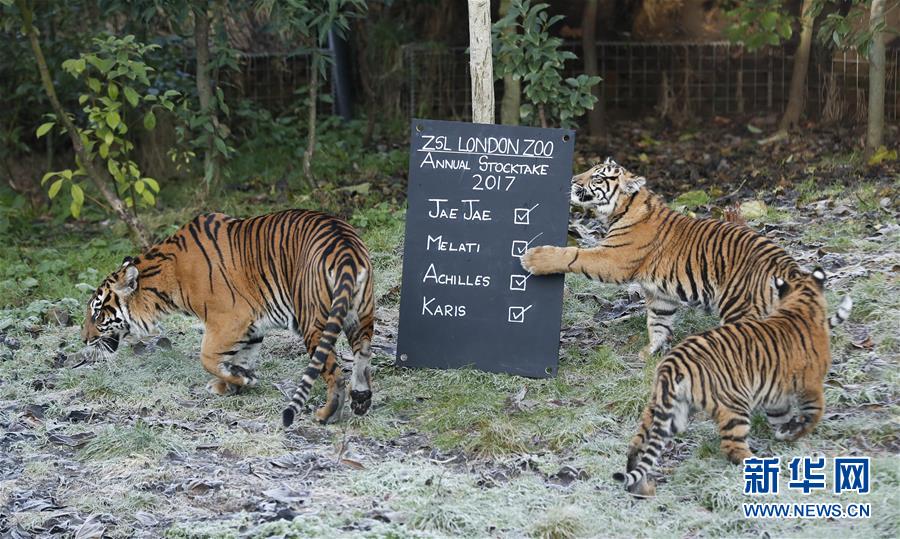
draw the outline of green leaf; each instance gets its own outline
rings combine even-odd
[[[101,84],[99,80],[95,78],[89,78],[88,81],[88,85],[91,90],[96,94],[100,92],[101,88]]]
[[[104,143],[99,146],[99,147],[98,151],[100,156],[105,159],[108,157],[109,153],[109,144],[105,143]]]
[[[148,186],[150,189],[157,193],[159,192],[160,188],[158,183],[155,179],[147,177],[142,179]]]
[[[79,104],[82,105],[87,102],[88,98],[89,100],[89,95],[87,94],[81,94],[79,97]]]
[[[49,132],[55,124],[55,122],[48,122],[39,126],[36,131],[36,136],[39,138],[43,136]]]
[[[135,191],[139,194],[143,193],[145,189],[145,186],[143,181],[139,179],[139,180],[135,181],[134,183],[134,187]]]
[[[153,130],[156,125],[156,119],[155,115],[152,110],[146,113],[143,121],[145,129],[149,130]]]
[[[70,209],[71,215],[75,218],[79,218],[81,209],[83,205],[83,202],[80,203],[73,200],[70,205]]]
[[[224,141],[219,137],[214,137],[214,143],[219,152],[224,156],[228,156],[228,150],[226,145]]]
[[[82,188],[76,183],[71,184],[70,193],[74,202],[77,202],[79,209],[83,205],[84,199],[84,194]]]
[[[42,186],[45,184],[48,179],[57,175],[57,172],[52,172],[52,171],[44,174],[40,182]]]
[[[124,93],[125,97],[129,103],[132,107],[136,107],[138,104],[140,99],[138,93],[134,89],[129,86],[124,86]]]
[[[48,192],[49,197],[52,199],[57,195],[61,188],[63,183],[64,183],[64,179],[60,178],[53,183],[50,188]]]
[[[119,95],[119,89],[117,85],[112,83],[110,83],[107,89],[107,93],[110,98],[114,100],[117,100]]]
[[[115,111],[109,111],[106,116],[106,122],[110,127],[114,129],[120,124],[121,120],[119,113]]]
[[[150,205],[154,205],[155,203],[155,197],[151,191],[149,190],[144,190],[141,194],[142,197],[145,202]]]

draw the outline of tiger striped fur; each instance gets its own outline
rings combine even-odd
[[[781,298],[774,313],[764,320],[742,320],[690,337],[677,345],[658,365],[649,402],[643,413],[638,432],[631,441],[627,457],[626,473],[614,473],[614,479],[623,483],[630,492],[640,496],[653,495],[656,487],[647,474],[656,464],[667,442],[676,434],[684,430],[692,410],[703,410],[718,424],[721,450],[735,464],[753,456],[747,443],[751,414],[757,410],[764,411],[777,439],[794,440],[811,431],[822,417],[824,407],[823,386],[825,376],[830,366],[829,329],[847,319],[852,305],[850,297],[845,297],[835,315],[829,321],[823,289],[826,275],[819,267],[810,274],[801,274],[788,283],[777,277],[773,283]]]
[[[289,210],[246,219],[235,219],[219,213],[201,215],[136,258],[126,258],[122,266],[106,278],[93,295],[87,309],[82,334],[87,353],[112,354],[123,336],[152,333],[156,321],[166,313],[181,312],[199,317],[205,328],[200,354],[202,366],[215,377],[206,386],[214,394],[225,395],[256,383],[256,378],[248,363],[255,358],[267,330],[278,327],[291,329],[301,335],[312,358],[282,418],[287,427],[307,401],[313,383],[321,373],[327,384],[327,401],[315,414],[320,421],[327,422],[342,406],[345,396],[345,381],[333,348],[341,329],[346,333],[355,357],[351,375],[351,406],[356,414],[365,414],[371,403],[370,349],[374,326],[373,276],[367,249],[352,227],[340,219],[315,211]]]
[[[526,270],[537,275],[568,272],[576,272],[611,283],[638,282],[646,299],[649,343],[640,353],[645,358],[666,347],[672,338],[675,310],[681,302],[717,311],[723,322],[730,323],[746,317],[761,318],[770,313],[776,300],[769,284],[775,275],[789,277],[801,271],[795,261],[779,246],[747,227],[713,219],[696,219],[670,209],[663,200],[645,187],[646,179],[633,174],[609,159],[604,163],[572,178],[571,203],[593,210],[606,223],[608,231],[598,246],[590,248],[543,246],[529,249],[520,261]]]

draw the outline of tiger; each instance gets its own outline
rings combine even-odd
[[[610,283],[638,282],[646,299],[648,343],[639,353],[645,360],[669,345],[673,338],[673,322],[679,303],[702,307],[718,314],[722,322],[731,323],[746,317],[763,318],[771,311],[776,300],[769,284],[775,274],[789,277],[799,273],[799,266],[781,247],[749,228],[734,222],[693,218],[669,208],[661,198],[646,187],[646,178],[634,174],[607,157],[605,162],[573,177],[571,181],[571,203],[594,212],[608,230],[598,246],[589,248],[542,246],[528,249],[520,260],[524,269],[534,275],[575,272]]]
[[[350,392],[353,413],[364,415],[371,405],[372,392],[370,364],[374,326],[373,274],[369,254],[361,238],[346,221],[317,211],[294,209],[243,219],[212,213],[198,216],[164,240],[147,249],[138,257],[129,257],[100,284],[89,300],[81,333],[87,355],[108,357],[116,352],[121,338],[145,336],[156,332],[156,321],[166,314],[178,312],[198,317],[204,326],[199,362],[213,376],[206,389],[215,395],[229,395],[258,381],[250,365],[257,355],[267,329],[287,328],[302,336],[311,359],[281,418],[287,428],[305,405],[315,380],[321,374],[327,385],[326,403],[315,412],[316,419],[325,424],[344,406],[346,381],[335,354],[335,342],[343,329],[353,352]]]
[[[691,412],[702,409],[717,423],[720,435],[720,448],[731,462],[738,464],[753,456],[747,441],[753,411],[763,411],[777,439],[793,441],[810,432],[822,418],[824,407],[823,387],[825,376],[831,364],[829,341],[830,330],[847,319],[853,306],[850,296],[844,297],[836,313],[829,319],[824,295],[825,273],[820,267],[809,273],[802,273],[789,282],[776,276],[771,284],[779,298],[777,307],[769,317],[762,320],[744,319],[687,338],[672,349],[657,366],[649,402],[643,412],[637,434],[631,440],[627,455],[626,471],[613,473],[613,479],[623,483],[628,491],[639,496],[655,495],[655,485],[647,474],[656,464],[666,444],[675,434],[684,431]]]

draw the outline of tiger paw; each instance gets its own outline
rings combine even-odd
[[[786,423],[780,425],[774,430],[775,438],[781,441],[793,441],[799,438],[804,431],[805,426],[807,422],[805,417],[794,417]]]
[[[356,415],[364,415],[371,405],[372,393],[370,390],[361,391],[355,390],[351,390],[350,394],[351,396],[351,408]]]
[[[528,249],[521,258],[522,267],[527,271],[535,275],[542,275],[562,272],[566,269],[571,257],[566,256],[567,248],[551,246],[542,246]]]
[[[220,396],[227,396],[235,394],[239,387],[218,378],[213,378],[206,384],[206,389],[209,393]]]
[[[233,378],[236,385],[245,386],[255,386],[258,380],[255,374],[252,370],[242,366],[228,362],[222,362],[219,366],[219,370],[224,377],[229,377]]]
[[[647,345],[638,352],[638,356],[641,361],[648,362],[653,357],[657,350],[651,345]]]

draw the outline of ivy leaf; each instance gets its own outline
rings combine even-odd
[[[50,131],[55,124],[55,122],[48,122],[39,126],[36,131],[36,136],[39,138],[43,136]]]
[[[57,195],[61,188],[64,181],[64,179],[60,178],[53,183],[50,188],[48,192],[49,197],[52,199]]]
[[[143,121],[145,129],[149,130],[153,130],[156,125],[156,119],[155,115],[152,110],[146,113]]]

